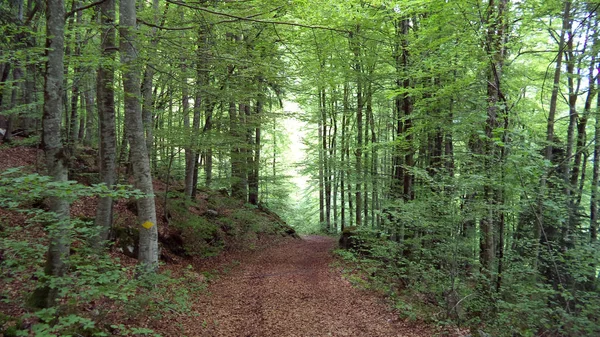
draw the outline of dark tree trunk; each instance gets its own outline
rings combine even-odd
[[[360,226],[362,223],[362,201],[362,178],[363,180],[362,171],[363,123],[363,114],[364,100],[361,57],[361,52],[360,45],[358,41],[360,30],[360,26],[356,25],[356,30],[350,34],[350,38],[351,48],[354,56],[353,65],[356,76],[357,90],[356,97],[357,101],[356,110],[357,142],[355,153],[355,171],[356,179],[355,202],[355,220],[356,226]]]
[[[590,241],[594,244],[598,239],[598,203],[600,199],[599,191],[600,169],[600,95],[597,95],[596,100],[596,111],[594,115],[595,119],[594,132],[594,140],[593,163],[591,189],[590,214]],[[600,89],[600,76],[597,76],[596,84]],[[598,66],[598,71],[600,71],[600,66]]]
[[[79,127],[79,121],[78,104],[80,100],[80,87],[83,75],[80,67],[78,63],[76,63],[73,72],[73,76],[71,92],[70,115],[70,122],[68,139],[68,143],[71,148],[70,152],[73,153],[74,147],[78,143]],[[76,29],[74,37],[75,49],[72,56],[77,57],[81,56],[81,35],[78,29]],[[78,11],[75,15],[75,23],[76,27],[81,25],[83,11]]]
[[[44,90],[43,127],[42,141],[49,176],[57,183],[65,183],[68,179],[68,170],[66,157],[61,137],[64,89],[64,22],[65,12],[63,0],[46,0],[46,23],[47,37],[46,41],[47,53],[46,69]],[[70,206],[67,200],[56,197],[49,197],[50,209],[57,217],[56,229],[49,232],[49,246],[45,269],[45,273],[50,277],[62,277],[68,268],[64,261],[69,255],[69,228]],[[40,307],[50,307],[54,305],[58,295],[59,288],[47,285],[34,291],[33,298]]]
[[[264,97],[262,85],[262,79],[258,79],[258,89],[259,91],[255,109],[255,113],[251,116],[250,125],[253,127],[249,128],[254,131],[252,136],[254,137],[253,144],[250,169],[249,171],[248,182],[249,193],[248,198],[249,204],[258,205],[259,199],[259,183],[261,148],[261,119],[264,102]]]
[[[101,181],[111,188],[116,182],[116,135],[114,77],[115,70],[113,65],[115,57],[115,4],[114,0],[107,0],[100,5],[102,29],[102,43],[100,47],[103,60],[97,72],[97,95],[99,123],[99,168]],[[95,224],[101,231],[93,243],[95,247],[101,247],[108,238],[113,218],[113,201],[111,197],[104,197],[99,200],[96,213]],[[87,113],[91,114],[91,103],[89,97],[87,101],[88,109]],[[86,97],[92,96],[86,93]]]
[[[322,108],[323,104],[322,102],[323,96],[321,95],[322,89],[319,89],[318,94],[319,115],[318,117],[318,140],[317,144],[318,158],[318,172],[319,206],[319,224],[322,229],[325,224],[325,198],[324,181],[325,177],[324,162],[325,157],[323,141],[324,141],[325,137],[323,136],[324,132],[323,117]]]

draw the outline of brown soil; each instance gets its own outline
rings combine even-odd
[[[209,286],[209,294],[203,295],[198,301],[195,309],[200,315],[191,322],[183,323],[186,336],[218,336],[255,337],[276,336],[280,337],[350,336],[432,336],[431,331],[399,320],[397,314],[389,311],[383,300],[371,293],[354,288],[343,278],[340,272],[331,268],[332,258],[331,251],[335,244],[335,239],[318,236],[307,236],[299,240],[294,240],[252,253],[242,258],[239,265],[230,273],[223,275]]]

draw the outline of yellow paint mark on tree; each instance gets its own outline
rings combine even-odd
[[[154,222],[153,224],[151,221],[147,221],[143,223],[142,226],[143,227],[147,229],[149,229],[154,226]]]

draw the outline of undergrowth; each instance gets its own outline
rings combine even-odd
[[[72,201],[84,196],[107,195],[117,198],[142,195],[125,186],[110,190],[102,185],[84,186],[75,182],[55,183],[46,177],[35,174],[26,174],[17,169],[10,169],[0,175],[0,207],[26,219],[23,225],[2,224],[0,234],[0,266],[3,277],[0,288],[1,307],[4,314],[0,315],[0,334],[4,336],[114,336],[159,336],[153,330],[145,326],[136,326],[135,322],[143,322],[148,315],[158,319],[178,315],[187,315],[191,310],[189,299],[193,293],[203,290],[203,284],[196,281],[192,272],[188,272],[176,278],[167,273],[144,274],[134,266],[126,266],[117,258],[111,257],[107,250],[94,250],[87,243],[96,236],[97,230],[91,222],[72,218],[68,224],[68,238],[71,243],[71,253],[64,257],[68,269],[62,277],[50,277],[44,271],[44,258],[47,247],[47,234],[59,225],[54,214],[32,206],[49,196],[60,196]],[[43,287],[58,290],[57,299],[52,307],[40,307],[34,291]]]
[[[556,290],[541,280],[531,266],[513,261],[507,264],[500,291],[489,291],[487,277],[477,271],[476,260],[467,265],[454,253],[456,248],[439,244],[434,247],[423,248],[407,256],[406,245],[389,239],[384,233],[366,229],[355,231],[354,247],[347,249],[339,249],[334,252],[340,258],[335,266],[341,269],[347,280],[355,286],[380,292],[386,296],[402,318],[430,322],[442,327],[458,326],[470,329],[474,335],[506,337],[559,336],[600,336],[599,315],[600,299],[594,291],[574,291],[567,289]],[[570,295],[577,306],[567,309],[559,304],[559,298]]]

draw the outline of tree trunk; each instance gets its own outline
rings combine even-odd
[[[19,104],[20,82],[23,76],[23,73],[18,61],[14,67],[13,72],[13,87],[11,93],[11,108],[15,109]],[[12,140],[13,132],[15,128],[15,124],[17,120],[16,115],[13,113],[8,116],[6,132],[4,139],[5,142],[10,143]]]
[[[248,200],[250,204],[258,205],[259,199],[259,181],[260,165],[261,143],[261,117],[264,104],[264,97],[262,85],[262,79],[258,79],[258,96],[254,113],[250,124],[254,132],[253,149],[252,147],[253,154],[250,167],[248,181],[249,193]]]
[[[319,210],[319,225],[322,230],[325,225],[325,198],[324,181],[325,177],[324,164],[325,155],[323,142],[325,138],[323,135],[324,131],[322,108],[323,104],[322,101],[323,97],[321,94],[323,89],[319,89],[318,94],[319,115],[318,116],[318,131],[317,129],[318,135],[317,147],[318,155],[318,176]]]
[[[92,146],[92,140],[95,134],[94,129],[94,108],[95,102],[94,97],[94,93],[90,91],[84,92],[84,98],[86,110],[86,115],[85,130],[83,139],[83,143],[87,146]]]
[[[342,103],[343,107],[341,140],[340,163],[340,191],[341,213],[340,211],[341,223],[340,229],[343,233],[346,225],[346,202],[345,198],[346,188],[346,180],[347,164],[345,160],[346,147],[347,137],[347,116],[349,108],[349,101],[348,96],[349,94],[348,85],[344,83],[343,94],[343,101]]]
[[[205,153],[204,165],[205,175],[205,185],[210,188],[212,183],[213,171],[213,147],[209,146]],[[213,114],[214,104],[211,99],[211,102],[206,104],[205,115],[205,120],[203,132],[205,136],[211,136],[209,134],[213,127]]]
[[[231,183],[232,196],[243,201],[247,201],[247,184],[245,170],[245,155],[244,150],[240,147],[243,142],[243,138],[240,134],[244,125],[243,121],[244,117],[243,116],[246,105],[240,104],[239,114],[235,103],[231,102],[229,107],[230,119],[230,129],[233,141],[231,153],[231,159],[232,185]]]
[[[376,214],[378,209],[379,187],[378,180],[378,155],[376,147],[377,139],[377,135],[373,110],[372,103],[372,90],[369,85],[369,94],[367,98],[367,117],[370,129],[371,140],[371,164],[372,186],[371,209],[371,227],[375,228],[377,224],[376,218],[377,218]]]
[[[156,166],[156,156],[154,148],[153,122],[154,118],[153,93],[152,95],[154,73],[154,69],[148,60],[144,70],[143,78],[141,84],[142,112],[141,111],[144,129],[147,152],[152,163]],[[153,22],[155,26],[164,25],[160,22],[159,15],[159,0],[152,0],[153,18]],[[159,40],[157,27],[153,27],[149,37],[150,41],[149,50],[155,50]],[[168,2],[165,8],[165,12],[163,16],[163,22],[166,15],[168,8]]]
[[[354,55],[354,70],[356,74],[357,90],[356,120],[357,130],[357,145],[355,151],[355,156],[356,160],[355,165],[356,184],[355,197],[355,220],[356,226],[360,226],[362,223],[362,174],[362,157],[363,135],[363,107],[364,103],[363,90],[362,67],[360,59],[360,47],[357,41],[354,40],[359,37],[354,35],[360,33],[360,26],[356,25],[356,32],[352,32],[350,36],[352,51]]]
[[[321,104],[320,109],[322,125],[322,150],[323,180],[325,208],[324,212],[326,233],[331,231],[331,183],[330,154],[328,154],[330,144],[328,143],[329,133],[327,119],[327,105],[325,88],[320,91],[321,98],[320,100]]]
[[[554,134],[554,128],[557,106],[557,102],[559,91],[562,66],[563,53],[563,49],[565,45],[565,35],[569,27],[571,6],[571,1],[567,0],[565,4],[562,21],[562,28],[559,40],[558,51],[559,49],[556,59],[556,64],[553,81],[553,85],[548,113],[546,137],[545,159],[549,162],[552,162],[553,158],[553,145],[556,140]],[[538,223],[538,227],[536,233],[536,238],[543,241],[542,232],[545,225],[544,219],[543,200],[545,197],[548,175],[546,171],[543,175],[541,180],[538,207],[539,218]],[[539,246],[537,255],[539,255]]]
[[[113,65],[115,56],[115,30],[114,26],[115,16],[115,0],[107,0],[100,5],[101,21],[103,26],[102,31],[102,42],[100,49],[103,58],[97,73],[97,87],[96,91],[99,126],[99,170],[101,181],[111,188],[116,182],[116,135],[114,79],[115,70]],[[100,230],[98,237],[94,240],[94,246],[101,247],[108,238],[113,218],[113,201],[111,197],[104,197],[99,200],[96,213],[95,224]],[[91,106],[87,113],[91,115]]]
[[[330,230],[332,233],[336,233],[338,229],[338,224],[339,220],[338,215],[338,205],[337,201],[338,193],[338,185],[339,175],[338,164],[336,160],[337,154],[338,123],[337,119],[338,109],[337,88],[332,90],[333,92],[330,109],[331,113],[331,123],[333,132],[329,142],[329,169],[331,177],[330,180],[330,193],[332,193],[331,207],[333,211],[333,217],[332,226]],[[331,185],[333,185],[333,191],[331,191]]]
[[[187,145],[185,149],[185,168],[184,191],[184,195],[191,200],[193,192],[195,180],[194,177],[196,165],[197,165],[196,158],[197,145],[196,140],[196,131],[190,127],[189,104],[189,97],[188,92],[187,79],[184,79],[184,83],[182,85],[182,109],[184,121],[184,129],[187,136]],[[196,99],[194,102],[194,111],[200,110],[201,100]],[[182,59],[182,73],[186,73],[185,59]]]
[[[401,82],[404,92],[402,95],[402,111],[404,120],[402,133],[408,147],[404,158],[404,163],[405,167],[402,171],[403,191],[403,197],[405,201],[414,200],[413,182],[414,180],[413,173],[409,170],[415,165],[414,160],[414,152],[412,143],[413,141],[411,116],[413,108],[412,100],[407,91],[410,89],[411,85],[410,80],[407,74],[410,66],[409,61],[408,38],[410,23],[410,19],[403,19],[400,24],[401,44],[401,65],[404,74],[403,79]]]
[[[68,179],[67,158],[65,154],[61,136],[61,128],[63,110],[64,78],[64,22],[65,12],[63,0],[47,0],[46,5],[47,55],[44,94],[43,119],[42,117],[43,128],[42,139],[48,174],[54,182],[65,183]],[[50,277],[60,277],[64,275],[67,269],[65,261],[69,254],[69,227],[70,206],[67,200],[56,197],[49,198],[50,211],[56,214],[57,218],[56,229],[49,231],[49,246],[45,269],[45,273]],[[50,307],[54,305],[57,298],[59,289],[48,286],[36,290],[33,297],[41,307]]]
[[[486,140],[484,144],[484,167],[488,181],[484,187],[484,197],[488,205],[487,214],[480,220],[480,262],[482,271],[486,276],[491,277],[496,256],[496,248],[504,244],[497,239],[502,236],[499,232],[503,230],[503,214],[496,209],[503,203],[501,190],[493,185],[491,181],[496,178],[494,174],[496,170],[503,170],[501,152],[494,140],[495,136],[495,130],[500,127],[500,120],[507,112],[501,107],[505,106],[501,90],[503,69],[505,54],[506,32],[505,13],[507,0],[499,0],[496,5],[495,1],[491,1],[488,8],[486,23],[487,28],[486,51],[491,61],[487,74],[487,97],[488,103],[485,130]],[[497,279],[498,288],[501,280]]]
[[[596,99],[596,106],[594,132],[594,142],[593,163],[591,189],[590,214],[590,242],[595,243],[598,239],[598,202],[600,199],[599,191],[600,169],[600,95],[598,95]],[[597,76],[597,85],[600,89],[600,76]],[[600,71],[600,67],[599,66],[597,70]]]
[[[138,259],[145,271],[150,272],[156,270],[158,266],[158,236],[152,178],[144,128],[140,103],[141,94],[140,89],[139,68],[137,64],[137,54],[135,37],[136,13],[135,0],[120,0],[120,44],[121,62],[123,66],[123,81],[125,116],[125,124],[127,131],[128,141],[130,145],[130,155],[135,183],[135,187],[141,190],[147,196],[137,199],[137,204],[139,228],[139,250]]]
[[[78,105],[80,98],[80,87],[83,75],[78,62],[76,63],[73,72],[72,86],[71,90],[70,121],[68,140],[69,147],[71,147],[70,153],[73,153],[74,147],[78,142],[79,128],[79,122]],[[75,49],[73,56],[78,58],[81,54],[81,35],[78,28],[76,29],[74,37]],[[81,24],[83,11],[78,11],[75,15],[75,26],[77,27]]]

